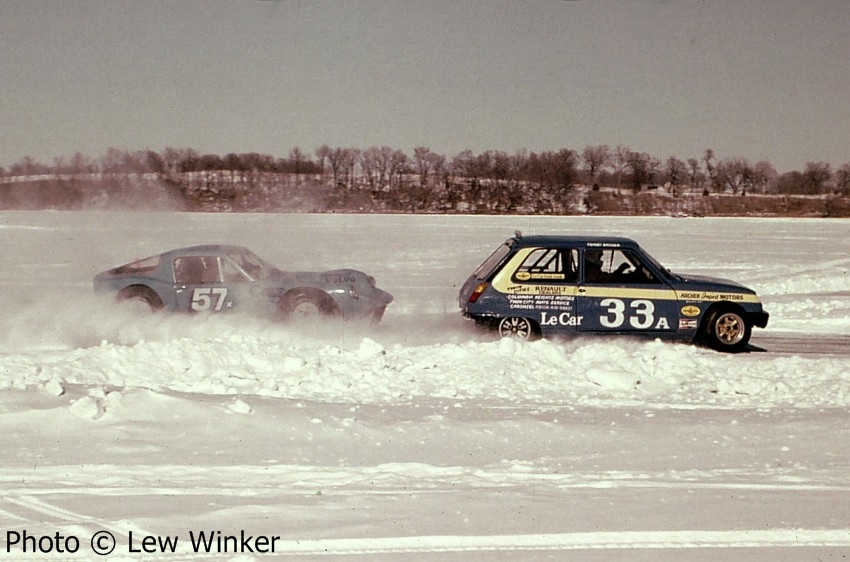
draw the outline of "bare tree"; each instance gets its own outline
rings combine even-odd
[[[679,186],[683,185],[686,181],[688,177],[688,166],[680,159],[671,156],[666,160],[665,170],[669,182],[675,193],[678,194],[679,190]]]
[[[593,184],[597,184],[597,174],[610,163],[611,157],[611,151],[608,145],[597,145],[595,146],[589,146],[585,147],[581,155],[586,167],[588,175],[589,183]]]
[[[615,150],[613,156],[613,164],[617,179],[617,186],[619,190],[622,186],[622,180],[624,172],[628,169],[630,157],[633,152],[627,147],[622,145],[618,145]]]
[[[387,172],[391,187],[392,187],[394,177],[395,179],[395,185],[400,185],[402,177],[408,170],[407,166],[408,162],[408,156],[400,150],[392,150],[387,161]]]
[[[705,168],[706,175],[710,185],[714,191],[720,191],[722,188],[722,184],[718,175],[716,167],[717,167],[717,162],[715,154],[712,149],[706,149],[706,150],[702,158]]]
[[[696,158],[690,158],[687,160],[688,166],[688,179],[692,189],[697,190],[702,186],[703,180],[703,176],[700,169],[700,161]]]
[[[806,186],[806,192],[810,194],[821,194],[828,190],[829,184],[832,178],[832,173],[830,164],[825,162],[807,162],[803,175]]]
[[[296,175],[302,173],[306,159],[306,157],[300,147],[296,146],[290,150],[288,155],[289,159],[293,166],[293,170]]]
[[[430,148],[424,147],[414,148],[414,156],[413,161],[419,176],[420,185],[424,187],[427,183],[429,174],[437,173],[441,170],[445,163],[445,156],[439,155],[431,152]]]
[[[347,162],[348,156],[345,148],[337,147],[329,151],[325,156],[330,166],[333,176],[333,184],[336,188],[341,186],[341,179]]]
[[[374,146],[366,149],[361,152],[360,161],[361,169],[370,187],[374,192],[379,184],[379,179],[378,170],[379,166],[378,161],[380,149]]]
[[[653,168],[653,158],[646,153],[641,153],[633,151],[628,154],[627,166],[631,173],[631,179],[632,187],[635,192],[640,191],[641,187],[652,180]]]
[[[324,172],[325,166],[325,162],[329,160],[332,150],[326,143],[315,150],[315,154],[317,158],[317,163],[320,169]]]
[[[835,173],[834,178],[836,192],[846,196],[850,194],[850,163],[846,163],[837,169]]]
[[[739,190],[743,195],[754,185],[754,174],[752,166],[747,159],[736,157],[733,158],[727,158],[718,163],[715,169],[715,171],[723,190],[731,190],[733,194],[738,194]]]
[[[360,158],[361,152],[359,149],[351,148],[343,150],[343,159],[342,166],[346,184],[349,189],[353,186],[355,175],[355,169]]]
[[[762,193],[766,193],[775,187],[779,174],[772,164],[769,161],[763,160],[756,163],[753,167],[753,189]]]

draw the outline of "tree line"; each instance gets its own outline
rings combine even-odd
[[[675,195],[684,193],[779,194],[819,195],[824,194],[850,195],[850,161],[835,170],[826,162],[808,162],[803,170],[779,174],[769,161],[752,162],[742,157],[719,157],[712,148],[697,156],[684,159],[672,156],[665,160],[624,146],[611,147],[604,145],[587,146],[581,151],[565,148],[554,151],[533,152],[523,149],[511,154],[496,149],[478,153],[466,149],[449,158],[426,147],[416,147],[411,154],[386,146],[359,149],[322,145],[309,154],[298,147],[291,149],[286,158],[256,153],[200,154],[192,149],[167,148],[160,152],[150,150],[130,151],[111,148],[98,158],[91,158],[78,152],[71,156],[54,158],[52,164],[41,163],[30,157],[21,158],[6,169],[0,166],[0,178],[44,176],[62,177],[88,175],[155,174],[166,179],[188,174],[228,172],[232,178],[249,174],[290,174],[319,176],[334,189],[365,190],[377,193],[403,189],[446,187],[456,179],[474,187],[480,183],[503,188],[538,187],[565,190],[578,185],[610,187],[639,191],[663,186]]]

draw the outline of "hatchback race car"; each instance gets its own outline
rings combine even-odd
[[[766,328],[769,316],[754,291],[732,281],[700,276],[675,274],[667,270],[631,239],[619,237],[525,236],[518,232],[495,250],[465,282],[459,294],[459,305],[464,315],[487,327],[496,329],[501,336],[527,340],[540,336],[600,333],[637,334],[696,341],[721,351],[736,352],[747,347],[753,327]]]
[[[260,310],[281,318],[338,316],[348,319],[369,318],[376,322],[380,320],[387,306],[393,299],[392,295],[378,288],[373,277],[354,269],[342,269],[322,272],[286,272],[273,266],[246,248],[227,245],[204,245],[177,249],[116,267],[95,276],[92,282],[96,293],[114,293],[119,300],[139,302],[154,310],[163,309],[171,311],[216,313],[236,309]]]

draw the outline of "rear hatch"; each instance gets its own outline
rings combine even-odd
[[[489,281],[511,254],[512,254],[515,242],[514,239],[509,239],[502,244],[480,265],[464,283],[459,293],[459,304],[461,308],[465,310],[470,297],[476,289],[481,283]]]

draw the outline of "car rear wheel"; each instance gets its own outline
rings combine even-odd
[[[505,338],[512,338],[524,341],[530,341],[536,339],[539,335],[539,330],[534,322],[528,318],[520,317],[508,317],[502,319],[498,325],[498,332],[500,337]]]
[[[711,312],[707,318],[703,335],[707,344],[716,350],[728,352],[739,352],[746,347],[750,339],[752,327],[747,321],[742,311],[731,307],[720,307]]]
[[[117,298],[120,302],[126,303],[134,308],[137,307],[141,310],[157,311],[163,308],[163,302],[156,292],[145,286],[131,286],[123,289],[118,293]]]

